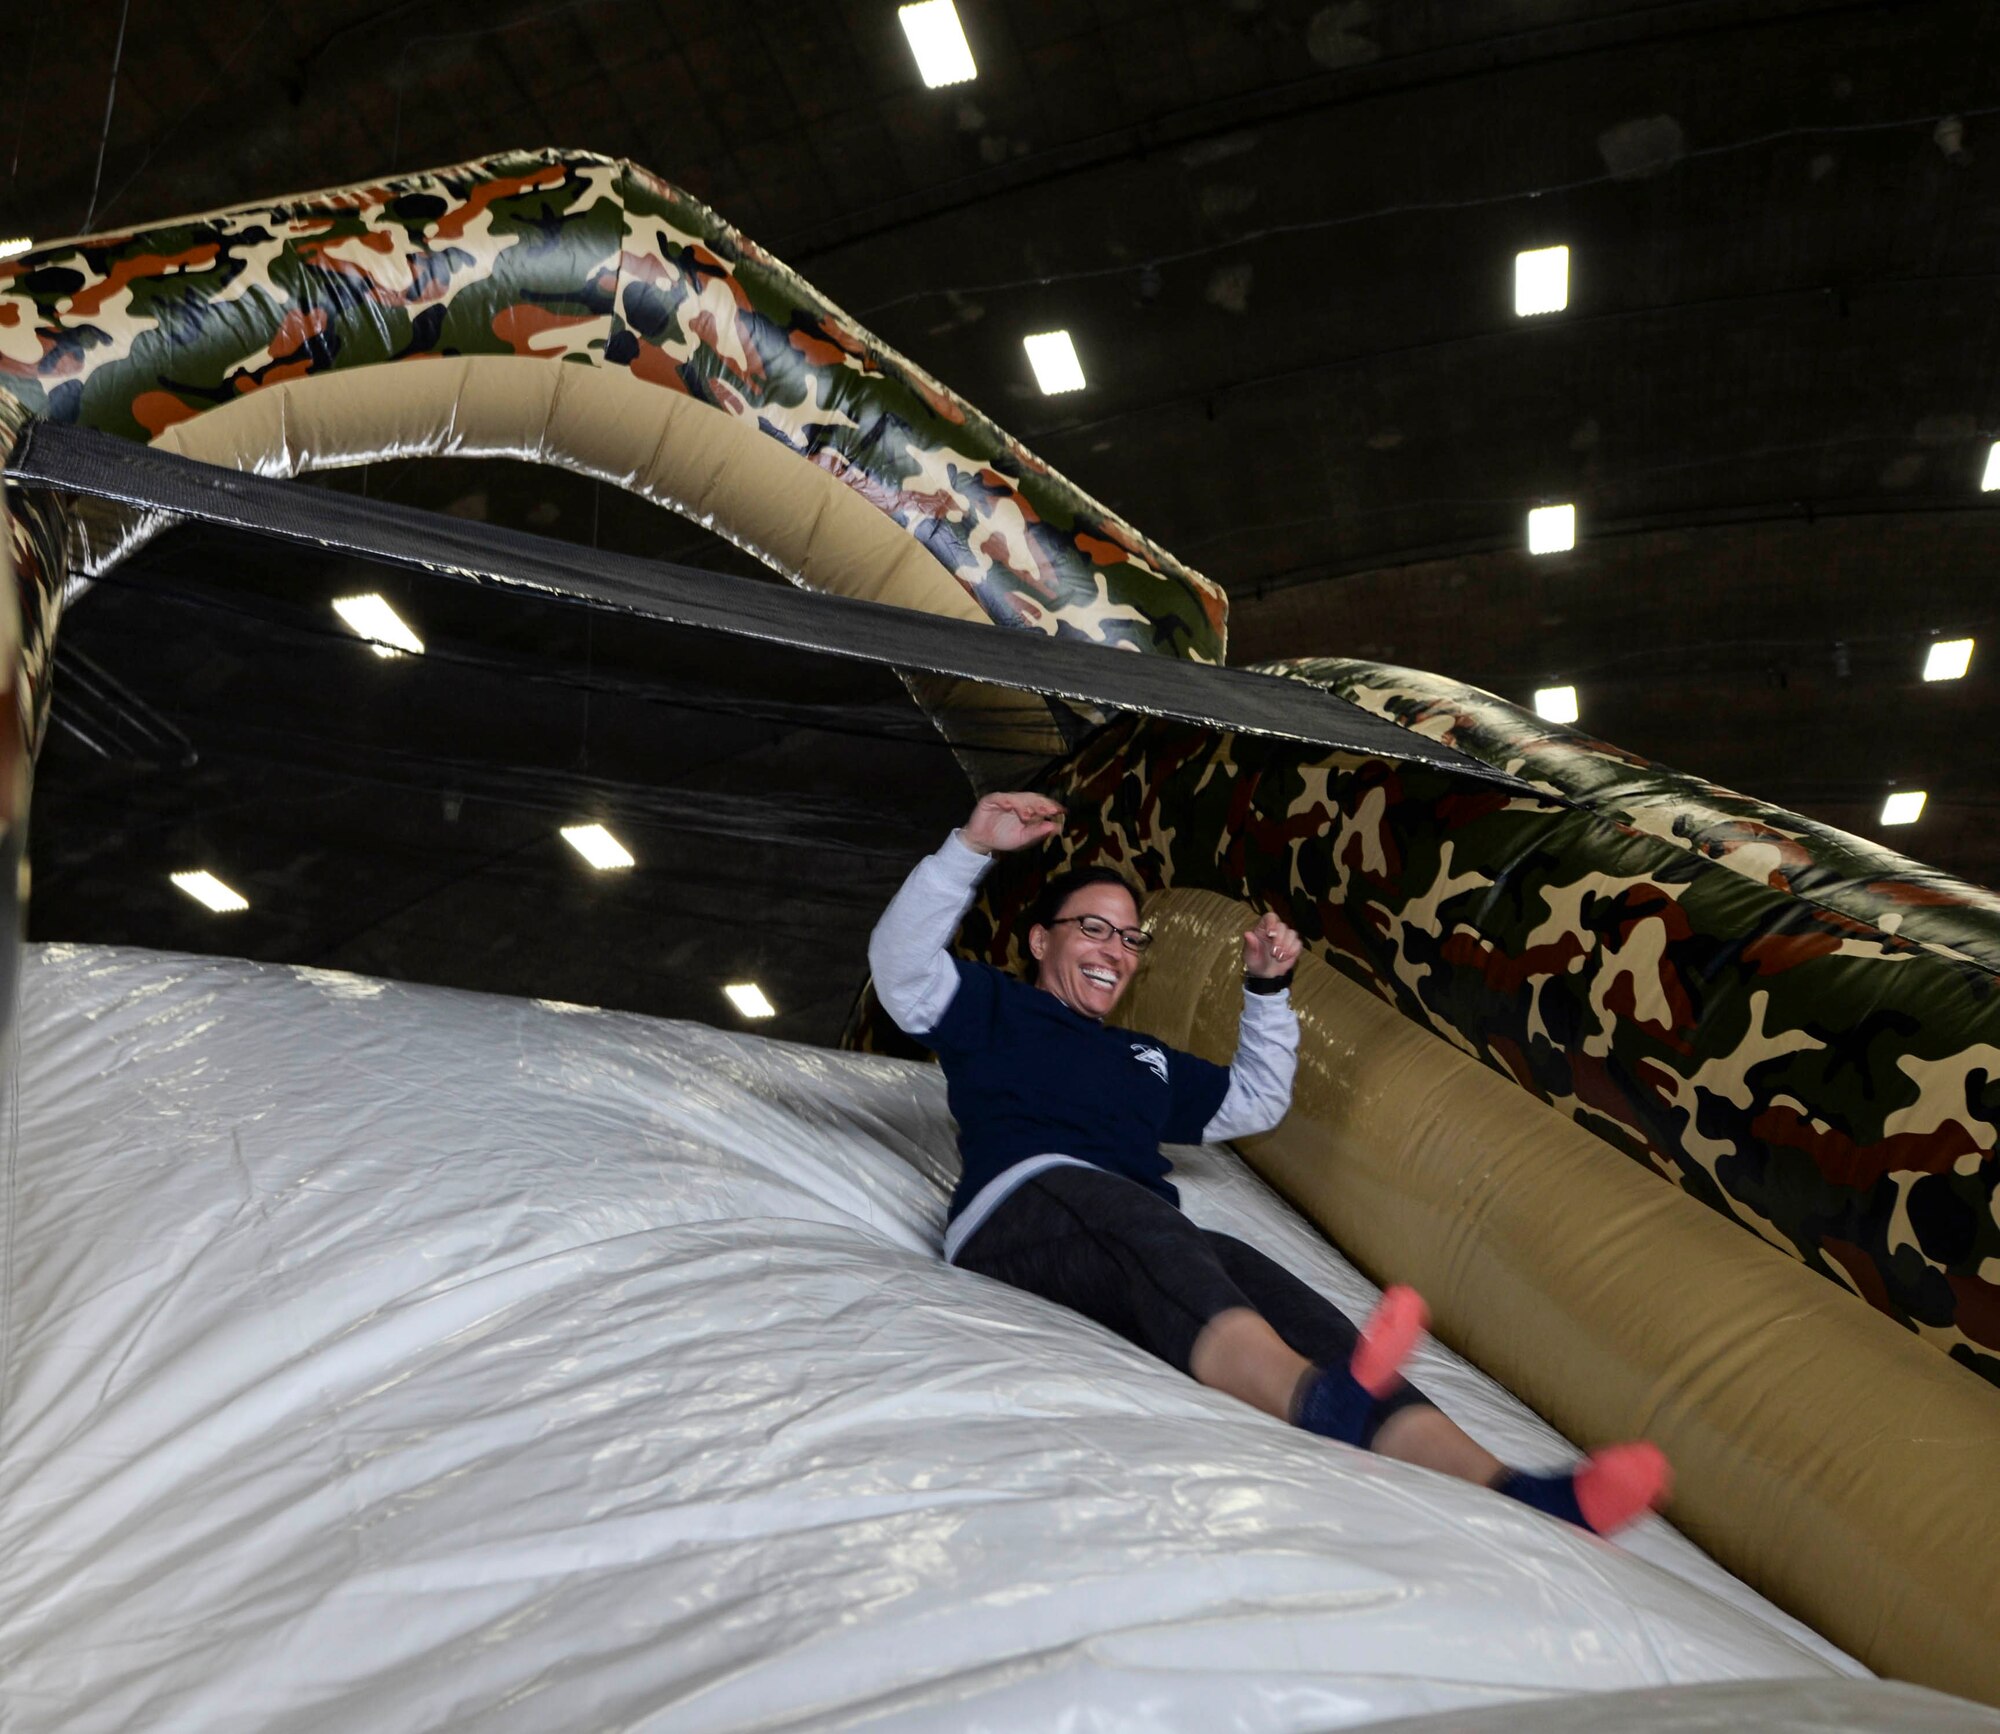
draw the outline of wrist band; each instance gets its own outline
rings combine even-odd
[[[1245,991],[1268,995],[1286,991],[1292,983],[1295,971],[1287,970],[1283,975],[1275,977],[1258,977],[1246,975],[1244,979]]]

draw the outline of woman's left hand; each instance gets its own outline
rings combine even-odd
[[[1283,975],[1295,968],[1302,950],[1302,943],[1297,933],[1274,914],[1266,912],[1257,924],[1243,935],[1245,974],[1260,978],[1271,978]]]

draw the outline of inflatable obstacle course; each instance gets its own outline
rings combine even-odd
[[[1071,748],[1042,778],[1078,805],[1062,857],[1117,859],[1160,889],[1211,892],[1286,912],[1329,968],[1401,1015],[1433,1061],[1460,1057],[1604,1173],[1730,1232],[1741,1256],[1812,1278],[1860,1343],[1896,1330],[1960,1426],[1860,1378],[1830,1350],[1796,1373],[1912,1456],[1895,1496],[1869,1509],[1814,1445],[1800,1461],[1768,1463],[1774,1518],[1753,1543],[1721,1521],[1707,1539],[1751,1577],[1778,1584],[1829,1535],[1888,1534],[1999,1558],[1993,1481],[1956,1467],[2000,1433],[1994,1201],[1996,1101],[1990,898],[1793,818],[1634,766],[1431,676],[1329,662],[1294,670],[1401,727],[1407,748],[1307,746],[1027,698],[995,722],[989,694],[967,707],[953,678],[913,682],[954,743]],[[536,152],[46,248],[0,267],[0,379],[10,420],[72,423],[269,476],[417,453],[518,456],[577,467],[698,518],[809,588],[1185,661],[1220,661],[1226,641],[1223,597],[857,327],[707,210],[636,167],[578,153]],[[1798,1597],[1880,1668],[2000,1699],[1983,1633],[2000,1627],[1991,1575],[1914,1583],[1884,1567]],[[9,499],[23,626],[15,692],[30,744],[46,719],[48,655],[65,598],[159,523],[28,487]],[[1687,1276],[1626,1220],[1584,1214],[1522,1255],[1492,1255],[1545,1308],[1573,1274],[1618,1265],[1663,1318],[1682,1316]],[[1693,1473],[1727,1476],[1733,1423],[1704,1370],[1713,1360],[1786,1352],[1753,1325],[1688,1343],[1678,1384],[1640,1366],[1625,1384],[1686,1432],[1725,1440]],[[1586,1355],[1519,1374],[1551,1416],[1589,1415],[1603,1369]],[[996,880],[966,944],[1006,958],[1040,863]],[[1381,1095],[1369,1140],[1391,1156],[1432,1122],[1435,1098],[1420,1087]],[[1483,1302],[1445,1282],[1437,1314],[1444,1335],[1472,1341]],[[1289,1130],[1336,1170],[1352,1150],[1308,1106]],[[1472,1197],[1485,1145],[1444,1140],[1466,1171],[1435,1181],[1441,1198]],[[1309,1076],[1355,1066],[1335,1018],[1308,1057]],[[1443,740],[1526,787],[1437,767]],[[1477,1213],[1442,1218],[1477,1246]],[[1692,1510],[1724,1510],[1683,1475]],[[1204,969],[1199,946],[1159,970]]]

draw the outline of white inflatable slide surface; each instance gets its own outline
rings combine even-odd
[[[941,1264],[938,1247],[954,1148],[940,1076],[923,1066],[786,1046],[690,1025],[225,961],[70,946],[29,947],[5,1174],[0,1426],[0,1723],[14,1734],[103,1730],[913,1730],[1316,1730],[1565,1695],[1793,1677],[1827,1688],[1863,1670],[1735,1582],[1660,1521],[1613,1547],[1478,1489],[1313,1439],[1202,1388],[1078,1317]],[[1271,1250],[1353,1312],[1374,1292],[1225,1150],[1178,1152],[1188,1210]],[[1496,1452],[1536,1466],[1566,1461],[1570,1447],[1479,1373],[1432,1347],[1418,1381]]]

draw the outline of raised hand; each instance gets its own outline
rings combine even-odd
[[[1297,933],[1274,914],[1267,912],[1254,927],[1243,934],[1245,974],[1267,979],[1283,975],[1295,967],[1302,949],[1302,943]]]
[[[1003,853],[1040,843],[1061,832],[1066,810],[1061,803],[1046,796],[1022,792],[1000,792],[982,797],[958,835],[967,846],[981,853]]]

